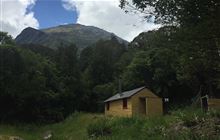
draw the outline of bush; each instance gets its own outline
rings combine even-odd
[[[219,123],[220,125],[219,112],[215,111],[204,112],[199,108],[185,107],[187,108],[176,110],[171,112],[171,115],[150,117],[133,117],[129,118],[111,117],[112,118],[106,117],[98,120],[90,125],[87,129],[88,136],[91,138],[102,140],[126,139],[131,140],[143,140],[147,139],[152,140],[161,140],[159,139],[168,140],[176,140],[174,139],[186,140],[190,139],[197,140],[201,139],[208,140],[209,138],[214,139],[219,139],[219,134],[220,130]]]
[[[89,137],[98,137],[107,136],[111,134],[112,133],[112,129],[110,123],[110,121],[108,119],[104,118],[101,119],[93,123],[88,126],[87,131]]]
[[[89,137],[97,138],[110,139],[132,139],[130,140],[137,139],[156,138],[161,138],[164,136],[166,125],[167,127],[166,120],[162,117],[151,118],[143,117],[133,117],[129,118],[123,117],[122,118],[118,117],[114,117],[112,118],[103,118],[89,125],[87,129],[87,133]]]

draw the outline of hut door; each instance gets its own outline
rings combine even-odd
[[[146,115],[146,98],[140,98],[140,107],[139,105],[140,114],[145,115]]]

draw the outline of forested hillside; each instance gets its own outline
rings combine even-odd
[[[43,46],[33,45],[15,46],[12,38],[5,33],[1,32],[1,35],[4,39],[0,49],[1,65],[1,102],[1,120],[6,121],[11,120],[34,121],[50,121],[48,122],[58,121],[63,119],[70,114],[76,111],[81,111],[98,112],[103,110],[103,100],[113,94],[115,90],[113,80],[118,77],[117,69],[116,65],[122,54],[126,51],[126,46],[118,42],[117,38],[114,37],[110,40],[101,40],[94,44],[83,50],[79,57],[78,48],[74,45],[59,47],[56,51]]]

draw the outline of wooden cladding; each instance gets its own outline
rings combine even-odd
[[[162,98],[160,98],[154,94],[149,90],[146,88],[142,90],[130,97],[112,101],[108,102],[106,102],[105,114],[107,115],[114,116],[122,116],[126,117],[131,116],[151,116],[162,115],[163,113],[163,109]]]

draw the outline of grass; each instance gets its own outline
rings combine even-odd
[[[130,118],[106,118],[100,119],[93,123],[88,126],[88,136],[92,139],[97,140],[95,139],[102,140],[124,140],[122,139],[131,140],[177,140],[175,139],[182,140],[220,140],[220,111],[214,111],[204,112],[200,109],[189,107],[185,108],[174,111],[172,111],[170,115],[162,116],[157,116],[150,118],[145,117],[145,118],[136,117]]]
[[[142,140],[146,139],[150,140],[163,139],[165,127],[170,123],[169,117],[165,116],[163,117],[146,118],[142,117],[124,118],[104,118],[96,121],[88,126],[88,134],[90,138],[96,140],[96,139],[103,140],[124,140],[122,139],[131,140]]]
[[[32,124],[7,125],[3,124],[0,125],[0,135],[5,136],[18,136],[24,139],[25,140],[42,140],[42,139],[44,135],[47,131],[51,131],[53,135],[53,136],[52,140],[86,140],[88,139],[87,134],[87,126],[92,122],[97,119],[101,117],[101,115],[97,114],[76,113],[75,113],[68,118],[64,121],[59,123],[49,125],[39,126]]]
[[[41,140],[45,132],[50,131],[54,134],[51,140],[117,140],[177,140],[207,140],[211,139],[214,140],[220,139],[220,111],[211,111],[207,113],[203,112],[199,109],[189,107],[182,109],[176,110],[171,112],[170,115],[160,116],[150,117],[152,118],[144,117],[121,118],[119,117],[105,117],[100,114],[76,113],[72,115],[64,121],[59,123],[49,125],[39,126],[33,124],[7,125],[4,124],[0,125],[0,135],[9,136],[19,136],[25,140]],[[0,139],[1,140],[9,140],[7,139]]]

